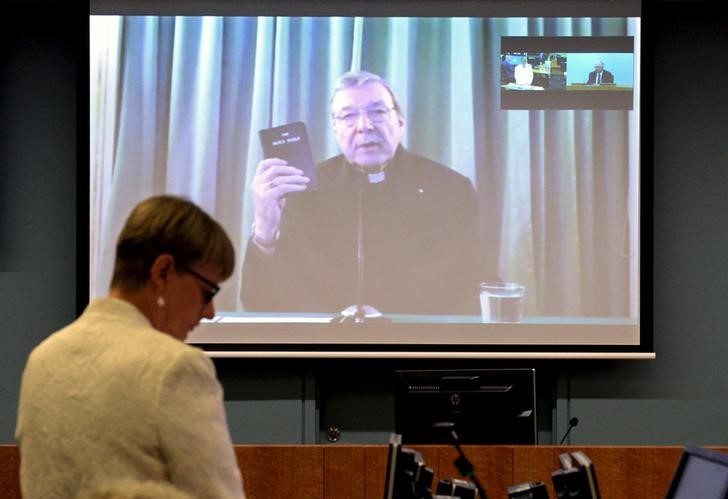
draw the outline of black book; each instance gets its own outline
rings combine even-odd
[[[307,188],[315,190],[318,186],[318,179],[316,165],[314,161],[306,127],[304,123],[299,121],[271,128],[260,130],[259,135],[264,156],[266,159],[275,157],[285,160],[290,165],[302,170],[307,177],[311,180]]]

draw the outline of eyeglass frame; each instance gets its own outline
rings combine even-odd
[[[203,293],[203,300],[205,304],[211,303],[213,299],[220,290],[221,288],[216,284],[207,278],[195,271],[187,267],[181,266],[176,267],[181,271],[188,273],[195,277],[200,281],[211,288],[211,289]]]
[[[332,113],[333,118],[348,127],[354,127],[358,122],[362,115],[366,117],[369,122],[374,123],[383,123],[392,111],[397,110],[396,106],[389,107],[384,106],[380,107],[376,107],[367,109],[351,109],[343,114],[335,115]],[[381,112],[381,119],[375,119],[369,114],[375,112]],[[351,118],[351,122],[346,120]]]

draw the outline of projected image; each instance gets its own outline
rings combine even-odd
[[[506,36],[501,39],[501,109],[577,109],[604,110],[633,109],[635,105],[634,98],[635,57],[633,36],[553,36],[549,37],[535,36]],[[539,94],[532,92],[544,90],[549,92]]]
[[[634,58],[632,53],[574,53],[567,55],[571,63],[572,71],[567,79],[568,90],[575,90],[632,91],[634,86],[633,79]]]
[[[543,20],[522,18],[332,17],[224,17],[90,16],[91,132],[90,295],[106,295],[114,259],[114,239],[132,206],[153,193],[182,194],[199,204],[223,225],[236,245],[237,269],[216,297],[217,318],[200,326],[189,338],[194,342],[484,344],[637,344],[639,340],[639,106],[560,108],[544,113],[539,106],[507,108],[503,94],[580,94],[569,87],[611,85],[635,88],[634,41],[638,18],[590,19],[578,24],[584,32],[555,37],[575,42],[568,46],[542,39],[537,47],[524,42]],[[397,337],[387,325],[364,338],[334,337],[337,322],[376,320],[391,324],[452,325],[423,336],[413,328]],[[629,42],[629,53],[613,50],[574,51],[592,31]],[[314,323],[316,327],[260,329],[261,325]],[[589,82],[597,60],[603,64],[598,84]]]
[[[520,53],[506,53],[501,56],[501,87],[506,90],[565,90],[566,86],[567,62],[566,54],[540,52],[536,53]]]

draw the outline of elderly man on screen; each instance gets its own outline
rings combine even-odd
[[[593,85],[610,84],[614,83],[614,77],[612,73],[604,69],[604,64],[602,61],[598,61],[594,67],[594,71],[590,72],[588,78],[587,85]]]
[[[401,145],[406,123],[405,114],[390,84],[377,75],[364,71],[346,73],[338,79],[331,102],[331,125],[342,154],[318,164],[318,189],[306,189],[309,179],[295,166],[277,158],[265,159],[259,163],[251,186],[255,211],[254,232],[248,244],[243,269],[241,299],[247,311],[306,312],[340,313],[358,298],[385,314],[478,314],[479,250],[476,193],[469,179],[443,165],[411,153]],[[357,253],[363,260],[363,273],[357,265]]]

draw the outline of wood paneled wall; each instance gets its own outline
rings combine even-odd
[[[246,493],[249,499],[382,499],[388,448],[383,445],[236,445],[235,450],[244,479]],[[604,446],[572,447],[546,446],[463,446],[465,454],[474,465],[476,474],[488,493],[489,499],[507,499],[507,486],[528,481],[542,481],[546,483],[551,497],[555,497],[550,478],[552,471],[559,468],[558,457],[561,452],[583,450],[594,463],[603,499],[664,499],[683,447],[626,447]],[[0,499],[21,499],[18,481],[19,455],[16,445],[0,445]],[[435,472],[435,480],[460,477],[453,463],[457,455],[455,450],[446,446],[408,446],[420,452],[426,462]],[[713,447],[727,453],[728,448]]]

